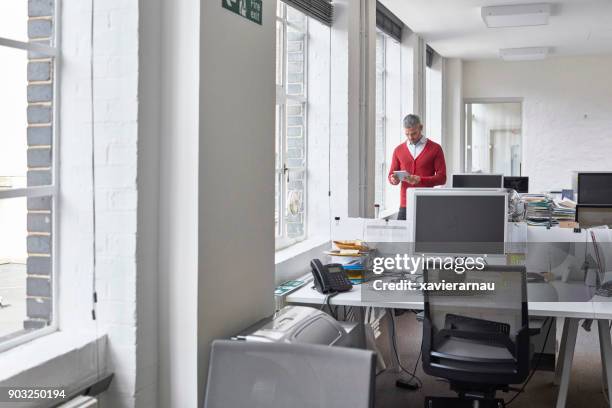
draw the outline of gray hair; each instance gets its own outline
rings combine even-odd
[[[403,121],[403,125],[406,129],[415,127],[419,125],[421,125],[421,121],[418,115],[412,114],[406,115]]]

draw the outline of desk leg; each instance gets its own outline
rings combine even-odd
[[[560,344],[559,351],[556,363],[554,381],[553,379],[553,384],[557,386],[560,384],[561,375],[563,368],[563,360],[562,356],[564,356],[566,348],[568,331],[569,326],[565,317],[561,319],[563,326],[562,335],[560,340]]]
[[[370,316],[372,312],[372,307],[359,307],[359,316],[360,320],[364,325],[364,329],[366,349],[376,352],[377,364],[377,372],[384,371],[387,367],[382,354],[378,348],[376,341],[375,335],[373,330],[371,324]]]
[[[568,392],[574,353],[578,329],[579,319],[573,318],[565,318],[563,329],[563,334],[561,347],[559,355],[559,364],[557,367],[556,374],[559,378],[559,387],[556,408],[565,408],[567,399]]]
[[[609,363],[612,361],[612,346],[609,322],[608,320],[598,320],[598,329],[602,366],[602,372],[604,383],[607,387],[608,397],[609,401],[612,401],[612,364]]]
[[[389,368],[392,372],[401,373],[400,362],[398,358],[399,354],[399,350],[396,341],[397,335],[396,331],[394,337],[394,326],[397,331],[397,326],[393,309],[388,308],[386,311],[388,315],[387,324],[387,333],[389,350],[391,355],[391,365]],[[397,354],[395,351],[397,347]]]

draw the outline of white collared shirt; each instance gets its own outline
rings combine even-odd
[[[416,159],[421,153],[426,145],[427,139],[423,134],[420,139],[415,143],[414,144],[407,140],[406,144],[409,150],[413,157],[413,159]]]

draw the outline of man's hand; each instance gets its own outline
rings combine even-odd
[[[419,184],[421,180],[420,176],[416,175],[410,175],[406,180],[409,184],[414,185]]]
[[[394,174],[393,174],[389,176],[389,180],[390,184],[395,185],[399,184],[400,181],[398,176]]]

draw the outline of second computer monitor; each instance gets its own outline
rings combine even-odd
[[[415,190],[413,197],[411,216],[413,221],[415,253],[467,255],[474,254],[491,254],[495,255],[504,254],[506,235],[507,211],[507,197],[504,191],[474,191],[442,190]]]
[[[504,178],[504,188],[508,189],[512,189],[519,193],[528,193],[529,187],[529,177],[521,177],[509,176]]]
[[[575,175],[577,183],[578,204],[601,205],[612,205],[612,172],[580,172]]]
[[[503,184],[503,175],[499,174],[490,174],[470,173],[465,174],[453,174],[452,187],[455,188],[502,188]]]

